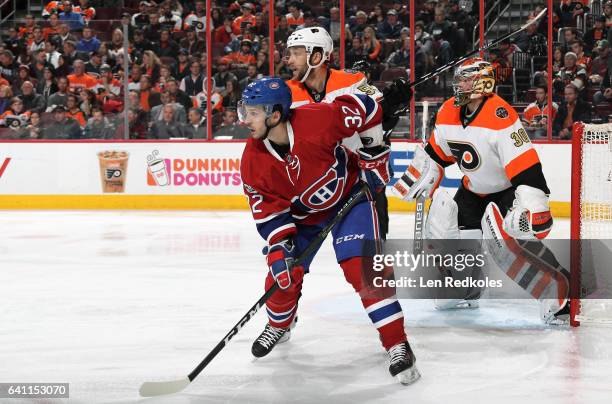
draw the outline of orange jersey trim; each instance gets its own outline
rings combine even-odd
[[[365,77],[362,72],[354,73],[350,73],[334,69],[330,69],[329,79],[327,80],[325,92],[327,94],[340,89],[349,87],[364,79]],[[308,101],[310,103],[314,102],[311,97],[304,84],[299,82],[298,80],[293,79],[286,82],[289,87],[290,87],[292,95],[292,102]]]
[[[444,161],[448,162],[449,163],[455,163],[456,161],[454,157],[455,156],[447,156],[437,143],[435,138],[435,134],[432,134],[430,138],[429,143],[432,147],[437,156]]]
[[[468,126],[485,128],[493,130],[500,130],[505,129],[512,125],[519,117],[514,108],[496,94],[493,94],[486,100],[484,105],[475,118]],[[452,97],[445,102],[439,110],[437,115],[436,124],[447,125],[461,125],[460,107],[454,106],[455,97]],[[499,108],[504,108],[508,114],[506,118],[501,119],[497,117],[496,113]]]
[[[536,164],[540,162],[539,158],[535,149],[529,149],[514,159],[508,164],[506,165],[505,170],[507,176],[510,180],[525,170]]]

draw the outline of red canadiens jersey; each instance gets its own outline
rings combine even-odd
[[[381,131],[381,110],[374,100],[365,94],[340,96],[332,103],[309,104],[293,110],[287,126],[289,138],[289,152],[284,156],[279,155],[269,140],[248,139],[241,161],[241,172],[245,193],[248,199],[257,228],[261,236],[271,244],[296,233],[296,223],[315,224],[327,218],[351,192],[360,177],[356,155],[341,144],[343,139],[358,133]]]

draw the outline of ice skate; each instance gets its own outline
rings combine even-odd
[[[564,305],[559,309],[558,302],[553,299],[546,299],[540,302],[541,317],[545,324],[555,326],[561,326],[569,324],[570,316],[570,301],[571,300],[567,299]]]
[[[418,380],[421,376],[415,364],[416,359],[407,341],[392,346],[388,351],[390,363],[389,371],[392,376],[397,377],[400,383],[404,385],[409,385]]]
[[[435,299],[435,302],[434,302],[436,310],[441,310],[441,311],[445,310],[468,309],[475,309],[479,308],[479,299]]]
[[[258,358],[265,356],[271,352],[274,347],[279,343],[287,341],[290,337],[290,328],[277,328],[266,324],[264,331],[260,335],[253,343],[251,353]]]

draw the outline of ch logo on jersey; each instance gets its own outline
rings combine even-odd
[[[334,152],[336,160],[332,167],[322,176],[311,185],[298,197],[293,200],[294,206],[304,212],[309,212],[322,211],[331,208],[339,201],[343,194],[346,183],[347,167],[347,156],[343,147],[338,144]]]
[[[286,161],[286,166],[285,166],[288,176],[289,180],[295,185],[299,177],[300,171],[300,164],[299,157],[289,154],[288,153],[285,159]]]
[[[452,153],[455,158],[459,163],[461,169],[468,171],[474,171],[478,169],[481,163],[481,159],[476,149],[471,143],[465,142],[447,141]]]

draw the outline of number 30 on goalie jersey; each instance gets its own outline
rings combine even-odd
[[[528,185],[543,190],[547,195],[549,191],[542,173],[540,160],[525,131],[515,110],[496,94],[484,100],[479,111],[471,118],[464,117],[460,107],[455,107],[453,98],[446,101],[438,112],[434,129],[426,149],[431,158],[443,167],[457,163],[464,176],[462,181],[465,188],[477,194],[489,194],[502,191],[520,184]]]

